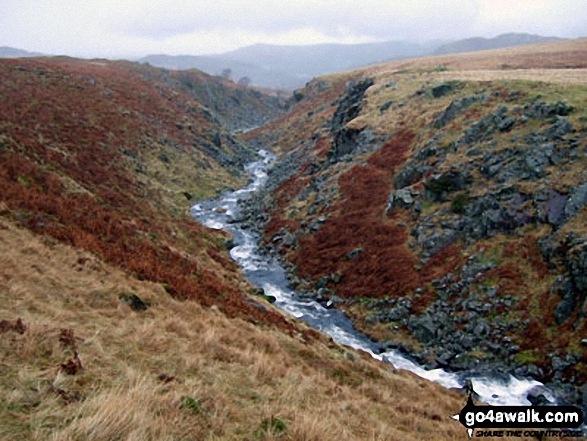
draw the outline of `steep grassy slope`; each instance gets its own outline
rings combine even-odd
[[[297,102],[287,115],[245,136],[248,141],[261,140],[280,152],[284,158],[273,174],[271,193],[265,202],[270,219],[256,223],[265,231],[267,244],[291,263],[290,279],[313,298],[330,299],[355,319],[357,325],[389,347],[406,348],[428,366],[512,372],[576,386],[567,391],[569,400],[582,402],[582,387],[587,379],[586,304],[587,239],[585,229],[587,194],[587,40],[581,40],[511,49],[404,61],[317,79],[296,94]],[[542,82],[527,80],[539,76]]]
[[[197,102],[159,83],[146,80],[123,64],[92,61],[44,60],[6,60],[1,63],[0,96],[3,104],[0,110],[0,194],[15,220],[34,231],[95,253],[144,279],[165,284],[168,291],[178,298],[194,298],[209,306],[216,301],[233,314],[259,316],[258,309],[243,301],[235,267],[222,251],[223,237],[194,224],[186,213],[190,201],[213,195],[216,188],[243,184],[242,164],[253,154],[215,123],[211,114]]]
[[[216,189],[243,184],[241,164],[253,156],[249,148],[237,141],[217,122],[244,114],[228,106],[211,109],[194,99],[208,92],[190,90],[212,80],[195,72],[176,74],[127,63],[62,59],[8,60],[0,62],[0,352],[0,439],[110,440],[251,439],[320,440],[461,439],[464,433],[459,424],[447,418],[462,408],[464,397],[380,364],[351,350],[347,351],[274,309],[271,305],[248,294],[251,290],[223,247],[226,235],[198,226],[186,212],[195,200],[216,194]],[[275,111],[270,98],[214,83],[214,100],[232,101],[235,96],[245,108]]]
[[[408,374],[393,370],[353,351],[348,352],[328,340],[299,333],[292,337],[276,329],[253,325],[248,319],[229,319],[216,308],[206,308],[195,302],[173,300],[160,284],[138,280],[94,255],[33,234],[8,220],[3,207],[0,228],[0,348],[3,357],[0,369],[0,440],[192,440],[365,440],[460,440],[464,435],[464,428],[447,417],[461,410],[465,398]],[[135,294],[150,304],[148,310],[135,312],[118,298]],[[14,326],[19,316],[23,324]]]

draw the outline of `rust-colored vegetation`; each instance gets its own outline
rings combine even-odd
[[[336,292],[343,297],[380,297],[390,295],[401,295],[417,286],[419,277],[414,268],[415,260],[406,246],[407,238],[406,229],[399,225],[399,214],[388,218],[384,212],[388,196],[392,186],[394,169],[404,161],[414,136],[410,131],[400,131],[364,164],[356,165],[340,176],[339,183],[341,199],[333,208],[331,216],[315,234],[301,237],[300,246],[294,256],[294,261],[302,275],[313,279],[336,272],[341,276],[340,283],[336,285]],[[354,258],[349,258],[349,252],[362,249]]]
[[[60,60],[5,60],[0,65],[0,119],[2,126],[0,141],[0,199],[22,225],[38,233],[91,252],[124,269],[140,279],[161,283],[175,298],[195,300],[205,306],[217,305],[230,317],[239,316],[255,321],[275,323],[291,332],[291,325],[279,314],[261,311],[245,299],[236,267],[222,250],[220,233],[213,233],[190,220],[173,217],[152,180],[142,171],[141,154],[164,137],[178,149],[198,153],[199,146],[212,128],[211,123],[184,110],[199,104],[161,87],[157,87],[117,63],[104,63],[98,66],[91,62]],[[179,127],[177,121],[189,120],[190,130]]]

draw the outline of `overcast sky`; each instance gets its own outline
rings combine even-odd
[[[131,57],[157,53],[180,54],[201,54],[218,53],[257,43],[289,44],[352,43],[403,39],[418,41],[437,39],[455,39],[477,36],[491,37],[505,32],[526,32],[549,36],[572,37],[587,36],[587,0],[253,0],[0,0],[0,45],[47,53],[86,57]]]

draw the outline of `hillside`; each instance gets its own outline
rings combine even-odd
[[[273,173],[267,194],[251,204],[251,215],[247,222],[264,232],[267,251],[280,256],[288,267],[291,283],[311,298],[331,302],[351,316],[357,326],[385,346],[408,352],[426,366],[482,372],[506,372],[537,378],[552,385],[568,402],[582,403],[587,379],[587,288],[584,275],[587,270],[587,238],[585,234],[587,191],[587,39],[472,53],[405,60],[316,79],[296,93],[291,112],[244,136],[245,141],[268,145],[283,155]]]
[[[464,397],[336,344],[281,313],[257,295],[227,255],[225,234],[202,227],[187,215],[188,208],[198,200],[214,196],[221,189],[241,186],[246,180],[241,165],[254,156],[250,146],[234,138],[222,121],[238,129],[282,112],[273,98],[194,72],[174,73],[132,63],[51,58],[0,61],[0,344],[3,357],[0,369],[0,439],[110,440],[235,439],[343,440],[376,439],[462,439],[463,427],[448,418],[464,406]]]
[[[547,37],[536,35],[520,33],[509,33],[490,38],[477,37],[460,40],[443,45],[434,50],[434,54],[439,55],[453,53],[471,52],[517,46],[551,42],[561,40],[560,38],[554,37]]]
[[[35,57],[39,57],[44,55],[37,52],[30,52],[25,50],[4,46],[0,46],[0,58],[18,58]]]
[[[200,56],[182,55],[172,56],[163,54],[146,56],[138,61],[163,68],[183,70],[193,68],[197,68],[212,75],[219,75],[226,69],[230,69],[234,81],[247,76],[255,86],[289,90],[302,86],[314,77],[393,60],[406,59],[422,56],[488,50],[562,40],[555,37],[545,37],[531,34],[509,33],[490,38],[477,37],[446,43],[439,41],[420,43],[405,41],[391,41],[357,44],[325,44],[290,46],[258,44],[241,48],[221,54]]]

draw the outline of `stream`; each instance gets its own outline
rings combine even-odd
[[[531,405],[527,398],[528,391],[543,384],[532,379],[514,377],[510,375],[490,377],[465,372],[453,373],[441,369],[427,370],[395,351],[380,353],[377,344],[354,329],[349,319],[339,310],[326,308],[315,301],[301,298],[295,291],[289,288],[285,272],[277,260],[260,252],[258,246],[259,237],[256,232],[242,228],[237,220],[239,201],[246,200],[249,195],[263,188],[268,179],[267,171],[275,160],[275,155],[261,149],[259,153],[260,159],[245,166],[246,171],[251,175],[252,181],[244,188],[234,191],[224,193],[217,199],[200,202],[191,208],[191,214],[200,223],[210,228],[224,230],[233,236],[234,247],[230,251],[231,257],[241,266],[245,276],[251,284],[263,289],[265,294],[276,298],[274,305],[319,331],[332,337],[337,343],[367,352],[377,360],[393,365],[397,369],[408,370],[425,379],[436,382],[447,388],[462,388],[469,381],[475,391],[483,402],[493,405]],[[554,402],[554,396],[548,391],[542,390],[543,396]]]

